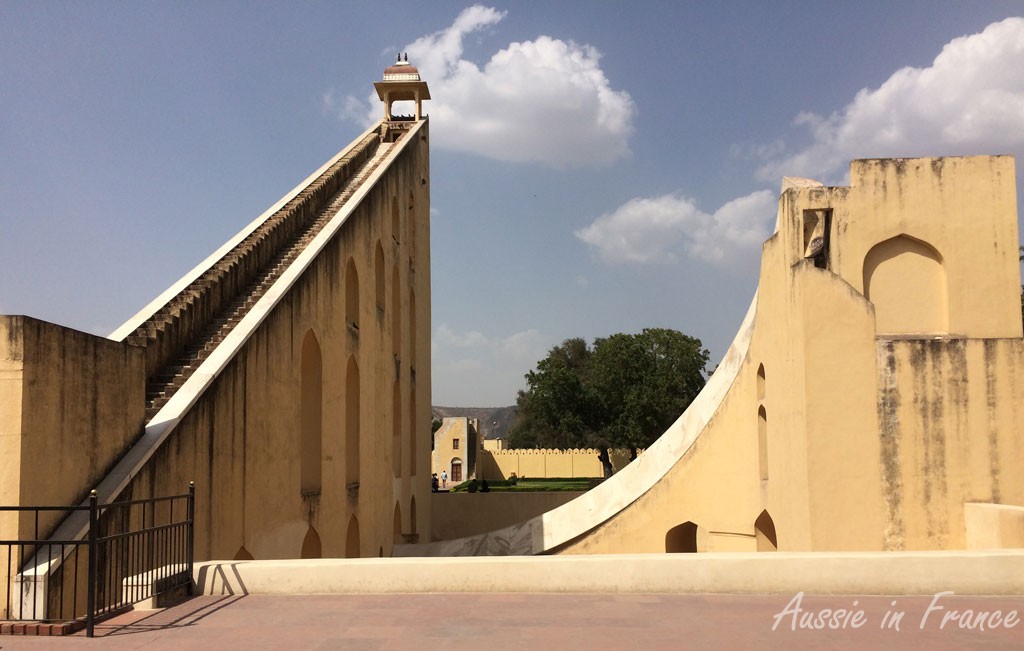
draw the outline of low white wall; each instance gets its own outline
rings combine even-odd
[[[656,593],[839,594],[929,595],[948,590],[960,595],[1024,595],[1024,550],[979,552],[847,552],[737,553],[505,557],[327,559],[263,561],[208,561],[195,565],[194,578],[201,594],[313,594],[491,592]]]

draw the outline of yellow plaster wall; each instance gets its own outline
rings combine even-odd
[[[429,536],[430,362],[429,151],[427,122],[412,126],[395,159],[320,254],[282,298],[117,498],[132,499],[182,493],[192,479],[196,485],[196,558],[233,558],[244,550],[256,558],[290,558],[319,547],[323,556],[389,556],[393,544]],[[141,428],[145,403],[143,349],[20,317],[0,317],[1,444],[5,457],[0,485],[9,496],[4,502],[71,504],[82,498]],[[311,331],[321,351],[322,407],[321,491],[301,491],[302,345]],[[345,461],[355,452],[348,436],[349,404],[358,404],[358,478]],[[352,327],[346,314],[347,282],[357,277],[358,314]],[[348,401],[350,359],[358,366],[358,398]],[[385,282],[377,282],[381,247]]]
[[[500,492],[484,493],[438,493],[431,495],[432,509],[430,536],[431,541],[447,540],[479,534],[498,529],[533,517],[555,508],[582,494],[576,491]]]
[[[486,449],[481,452],[478,474],[489,480],[507,480],[514,474],[520,478],[603,478],[603,467],[598,458],[598,449],[573,449],[569,450],[551,449]],[[610,455],[614,473],[630,462],[628,450],[611,450]]]
[[[430,433],[429,301],[429,203],[426,162],[426,124],[334,238],[206,392],[125,492],[135,497],[179,490],[180,483],[194,478],[197,484],[196,549],[197,558],[233,558],[242,546],[256,559],[299,557],[310,528],[316,531],[324,557],[352,556],[348,535],[358,529],[358,556],[389,555],[394,542],[429,535],[430,509],[429,459]],[[323,419],[322,488],[319,494],[303,494],[300,488],[300,385],[302,341],[310,329],[317,337],[322,355]],[[358,487],[347,471],[346,384],[349,359],[358,363],[360,426]],[[401,280],[396,287],[387,274],[385,309],[379,310],[375,296],[376,242],[387,243],[385,269],[398,265]],[[354,260],[359,286],[358,330],[345,321],[348,259]],[[391,307],[398,291],[402,333],[399,350],[393,350]],[[394,438],[390,434],[395,416],[400,420],[401,475],[393,477]],[[399,233],[391,233],[393,198],[401,205]],[[400,412],[395,415],[392,388],[398,380]],[[401,531],[395,532],[395,509],[399,512]],[[415,462],[408,451],[415,446]],[[415,315],[409,315],[415,297]]]
[[[4,464],[0,468],[0,502],[7,504],[36,505],[62,505],[80,502],[142,431],[145,391],[143,349],[23,316],[0,316],[0,341],[4,341],[0,374],[0,417]],[[48,534],[61,512],[41,513],[40,534]],[[32,534],[24,525],[20,535]]]
[[[777,233],[764,244],[753,334],[741,370],[711,420],[663,478],[613,517],[556,550],[565,553],[665,552],[668,531],[687,522],[696,524],[697,551],[756,550],[758,543],[754,522],[766,511],[774,526],[779,551],[961,549],[967,544],[963,503],[977,501],[1024,505],[1024,433],[1018,411],[1024,397],[1018,378],[1023,372],[1014,162],[1006,156],[888,161],[854,161],[851,188],[792,187],[780,196]],[[896,250],[892,260],[915,254],[916,241],[939,252],[945,296],[940,296],[947,331],[915,327],[922,322],[911,299],[876,324],[876,306],[862,294],[866,260],[874,246],[904,235],[912,246]],[[810,216],[830,211],[830,252],[824,269],[807,258]],[[928,278],[913,277],[916,262],[896,269],[908,270],[908,291],[919,291]],[[762,479],[761,458],[767,459],[767,479]],[[895,322],[898,337],[885,333]],[[558,512],[571,514],[572,503]]]

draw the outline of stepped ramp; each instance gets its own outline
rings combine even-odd
[[[167,439],[185,415],[335,235],[421,126],[415,125],[393,142],[381,142],[381,122],[368,130],[108,337],[146,348],[147,400],[146,424],[142,435],[96,487],[100,504],[114,501]],[[51,539],[74,539],[84,537],[88,527],[87,512],[74,512],[53,532]]]

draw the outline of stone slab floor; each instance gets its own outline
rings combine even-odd
[[[86,639],[82,633],[62,638],[0,636],[2,651],[25,649],[215,649],[320,649],[444,651],[450,649],[556,651],[699,649],[1024,649],[1024,620],[1007,615],[1012,611],[1024,617],[1024,597],[974,597],[951,595],[931,597],[743,595],[617,594],[421,594],[290,596],[200,596],[163,610],[130,612],[98,625],[96,639]],[[811,614],[809,625],[822,624],[824,628],[800,628],[805,613]],[[898,630],[884,626],[902,613]]]

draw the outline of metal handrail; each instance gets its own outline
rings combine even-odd
[[[0,506],[0,513],[34,512],[34,537],[0,541],[0,551],[6,546],[8,583],[4,608],[9,619],[53,622],[84,619],[87,635],[92,638],[97,618],[185,585],[190,593],[194,554],[195,485],[191,481],[188,493],[100,505],[95,491],[91,492],[87,504],[71,506]],[[39,513],[61,511],[66,513],[88,510],[89,524],[85,540],[44,539],[39,534]],[[84,614],[79,614],[79,561],[83,546],[88,554]],[[129,595],[126,583],[137,576],[152,579],[149,586],[139,586],[140,578],[132,583]],[[65,586],[71,589],[70,617],[65,616]],[[12,586],[20,583],[16,614],[12,598]],[[176,514],[174,506],[176,501],[185,501],[186,508]],[[157,507],[161,503],[169,505],[158,518]],[[131,527],[129,523],[136,517],[140,526]],[[13,565],[15,547],[17,547],[17,564]],[[121,524],[115,520],[115,514],[121,514]],[[26,600],[31,601],[31,608],[26,608]]]

